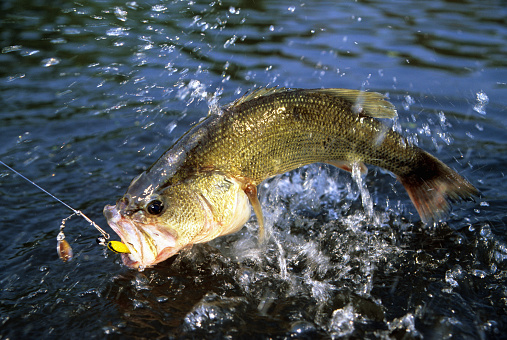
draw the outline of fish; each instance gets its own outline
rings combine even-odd
[[[347,171],[358,165],[362,173],[368,172],[365,163],[382,168],[394,174],[403,185],[424,223],[441,220],[448,212],[452,201],[469,200],[478,195],[478,190],[468,181],[435,157],[424,151],[382,122],[383,118],[390,119],[397,117],[396,108],[380,93],[346,89],[296,89],[273,87],[254,90],[216,112],[211,112],[182,136],[154,163],[145,171],[133,179],[125,194],[113,205],[106,205],[103,211],[109,225],[119,236],[127,248],[121,255],[124,265],[141,270],[153,266],[175,255],[185,248],[236,232],[250,219],[252,207],[257,219],[260,241],[264,238],[264,219],[257,193],[257,186],[267,179],[312,163],[326,163]]]

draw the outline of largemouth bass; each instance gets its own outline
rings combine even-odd
[[[438,221],[449,209],[449,201],[466,199],[478,194],[477,189],[453,170],[431,155],[410,143],[403,137],[380,122],[377,118],[395,118],[395,108],[381,94],[343,89],[297,89],[272,88],[257,90],[224,107],[219,114],[211,113],[186,133],[148,169],[133,180],[124,196],[114,206],[108,205],[103,210],[110,226],[119,236],[131,253],[122,254],[124,265],[141,269],[154,265],[176,254],[187,246],[239,231],[251,216],[251,204],[257,217],[261,239],[264,233],[262,209],[257,196],[257,186],[266,179],[311,163],[323,162],[350,171],[355,163],[366,173],[366,162],[394,173],[406,189],[423,222]]]

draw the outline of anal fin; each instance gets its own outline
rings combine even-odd
[[[255,214],[257,218],[259,226],[259,243],[263,243],[265,239],[264,219],[263,216],[261,205],[258,199],[257,192],[257,188],[255,185],[248,183],[250,184],[246,184],[245,188],[243,189],[249,200],[253,208]]]
[[[368,169],[364,163],[362,162],[354,162],[338,160],[331,160],[324,163],[326,163],[334,166],[349,172],[352,172],[352,170],[354,163],[358,165],[360,169],[361,175],[365,175],[367,173]]]

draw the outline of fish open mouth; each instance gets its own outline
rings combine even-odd
[[[131,268],[136,268],[140,270],[154,265],[165,260],[179,251],[175,238],[171,233],[159,226],[152,224],[141,224],[133,222],[130,218],[123,216],[116,206],[106,205],[104,208],[104,214],[110,226],[118,235],[123,243],[128,247],[130,254],[122,254],[122,260],[125,265]]]

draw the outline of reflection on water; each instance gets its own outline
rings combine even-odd
[[[55,251],[59,223],[68,211],[6,170],[0,170],[2,202],[0,235],[4,241],[0,298],[0,338],[75,336],[80,337],[231,337],[476,338],[501,338],[507,329],[507,292],[504,287],[507,260],[504,174],[506,135],[506,14],[502,1],[431,1],[419,2],[371,1],[347,2],[319,1],[136,1],[114,2],[98,1],[54,2],[49,6],[37,0],[7,1],[0,3],[0,89],[1,93],[0,158],[105,227],[102,208],[122,195],[131,179],[150,164],[209,109],[229,103],[250,88],[271,85],[312,88],[339,87],[379,91],[388,94],[400,113],[392,126],[466,176],[483,193],[478,202],[456,206],[447,223],[423,227],[402,188],[390,175],[372,167],[366,178],[353,177],[328,166],[311,165],[261,184],[260,191],[270,238],[266,246],[257,245],[255,216],[240,232],[191,249],[153,269],[140,273],[123,268],[118,257],[95,246],[96,232],[84,221],[70,221],[65,233],[75,252],[75,260],[61,264]]]

